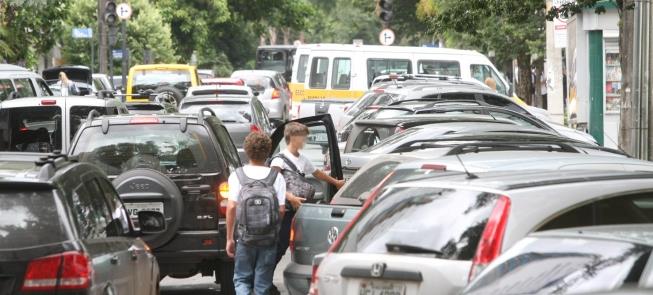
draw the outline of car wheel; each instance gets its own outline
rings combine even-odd
[[[130,204],[143,203],[162,203],[164,216],[166,221],[166,230],[162,233],[143,236],[143,240],[152,248],[157,248],[163,245],[172,239],[176,234],[182,220],[183,200],[182,195],[177,186],[172,180],[162,173],[158,171],[146,168],[136,168],[128,171],[120,175],[112,182],[120,196],[126,207],[130,210]]]
[[[233,281],[234,271],[234,263],[231,261],[218,261],[218,268],[215,273],[216,279],[216,283],[220,284],[221,295],[236,295]]]
[[[157,94],[156,99],[158,102],[165,103],[172,103],[177,106],[183,97],[183,95],[180,90],[171,86],[162,86],[155,89],[153,93]]]

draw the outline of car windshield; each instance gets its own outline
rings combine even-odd
[[[440,252],[439,258],[455,260],[471,260],[475,253],[477,246],[490,214],[498,197],[494,194],[468,190],[415,187],[397,187],[387,189],[378,199],[374,206],[363,212],[344,239],[338,251],[343,252],[372,253],[388,253],[387,244],[399,244]]]
[[[155,69],[151,70],[138,70],[134,72],[133,76],[132,87],[141,86],[147,86],[167,84],[171,85],[175,85],[180,84],[183,86],[190,86],[191,80],[191,72],[187,70],[181,70],[183,69],[176,70],[172,69],[168,70],[162,69]]]
[[[181,113],[196,114],[203,108],[208,108],[214,111],[217,117],[224,123],[248,123],[252,122],[251,106],[247,102],[229,101],[197,101],[191,102],[182,103],[180,110]]]
[[[41,152],[50,152],[61,149],[62,145],[61,108],[58,106],[36,106],[32,107],[9,108],[0,110],[0,124],[5,127],[0,129],[0,151]]]
[[[283,73],[286,69],[287,59],[286,51],[285,53],[284,50],[276,50],[272,49],[268,50],[260,49],[257,54],[257,68],[264,70],[271,70]]]
[[[486,271],[468,287],[466,294],[562,294],[591,293],[618,288],[626,283],[637,284],[651,253],[651,247],[626,242],[597,239],[565,238],[526,238],[505,253]]]
[[[0,195],[0,250],[22,248],[59,242],[67,240],[63,226],[60,219],[54,194],[50,190],[36,191],[12,190],[4,190]]]
[[[182,132],[178,124],[142,124],[138,125],[111,125],[107,134],[103,133],[101,127],[90,127],[82,130],[72,154],[79,156],[79,160],[94,163],[109,175],[116,175],[135,168],[149,168],[169,174],[210,173],[219,171],[219,163],[217,159],[215,149],[210,140],[208,132],[202,125],[188,125],[186,131]]]

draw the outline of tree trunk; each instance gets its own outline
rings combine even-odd
[[[270,44],[271,45],[276,45],[277,43],[277,29],[273,27],[268,27],[269,36]]]
[[[528,105],[533,105],[532,94],[532,89],[531,72],[530,70],[531,66],[530,55],[522,55],[517,57],[518,71],[518,82],[516,86],[516,92],[517,96],[524,100]]]
[[[259,37],[259,45],[261,46],[265,46],[266,44],[266,36],[263,34],[262,33]]]
[[[284,27],[286,28],[282,28],[283,38],[283,44],[285,45],[289,45],[290,43],[290,36],[291,32],[289,27]]]
[[[305,42],[305,35],[304,31],[301,31],[299,34],[299,40],[303,45]]]
[[[544,68],[544,61],[540,59],[541,60],[537,60],[534,64],[535,68],[535,73],[533,89],[534,90],[533,103],[532,105],[539,108],[544,108],[543,104],[542,91],[541,92],[542,86],[542,75]]]
[[[633,156],[637,156],[637,146],[636,141],[638,126],[637,110],[634,108],[631,88],[633,67],[633,41],[634,19],[634,11],[631,9],[622,10],[621,16],[619,40],[621,69],[622,73],[622,80],[620,110],[619,139],[619,147],[628,154]],[[627,0],[623,5],[631,4],[633,0]]]

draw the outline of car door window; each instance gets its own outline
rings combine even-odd
[[[312,61],[310,79],[309,84],[310,88],[325,89],[327,85],[328,67],[329,62],[328,58],[322,57],[315,57]]]
[[[308,61],[308,55],[301,55],[299,59],[297,78],[298,83],[304,83],[306,78],[306,73]]]
[[[241,166],[240,159],[238,152],[226,129],[223,125],[215,123],[213,120],[212,126],[216,136],[218,139],[226,161],[227,161],[231,172],[236,168]],[[209,118],[210,121],[213,118]]]
[[[14,88],[12,83],[11,80],[7,79],[0,79],[0,101],[3,101],[9,98],[9,96],[13,91],[14,93]]]
[[[356,175],[354,179],[345,187],[344,187],[342,192],[338,194],[339,197],[334,198],[332,204],[337,204],[339,198],[354,199],[364,200],[374,188],[400,163],[396,161],[387,161],[372,166],[360,172],[360,175]]]
[[[489,65],[473,64],[470,66],[471,76],[475,79],[485,84],[487,79],[492,79],[496,84],[496,91],[501,94],[508,95],[508,87],[503,83],[501,78],[499,76]]]
[[[96,191],[97,195],[92,195],[89,191],[89,186],[81,183],[72,193],[72,202],[73,211],[80,235],[82,239],[96,239],[106,237],[106,227],[110,221],[110,215],[107,207],[104,198],[98,198],[102,194]],[[97,199],[104,203],[104,207],[97,203]]]
[[[41,79],[36,79],[39,89],[40,87],[41,95],[44,96],[53,96],[53,94],[52,92],[45,82]]]
[[[127,211],[114,188],[109,182],[103,179],[98,179],[97,182],[99,184],[106,201],[109,205],[109,209],[111,212],[111,216],[112,220],[117,220],[121,227],[123,236],[130,233],[130,229],[129,216],[127,215]]]
[[[18,97],[32,97],[36,96],[36,92],[35,89],[32,84],[31,80],[28,78],[20,78],[18,79],[14,79],[14,83]]]
[[[334,60],[332,74],[332,80],[331,84],[333,89],[350,89],[351,71],[351,58],[335,58]]]
[[[389,59],[367,59],[367,71],[368,85],[369,87],[375,78],[382,75],[395,74],[408,74],[412,73],[411,64],[411,60]]]
[[[634,195],[619,196],[600,200],[570,210],[556,217],[537,230],[545,230],[575,227],[601,225],[630,224],[650,223],[653,222],[653,194],[638,194]]]
[[[430,60],[419,60],[418,63],[418,74],[440,75],[449,76],[460,77],[461,75],[460,63],[457,61]]]

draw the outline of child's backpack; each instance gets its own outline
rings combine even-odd
[[[279,204],[274,186],[278,173],[275,169],[271,169],[271,171],[267,177],[263,179],[254,179],[250,178],[246,175],[241,167],[235,170],[241,186],[237,218],[239,241],[247,245],[254,246],[271,246],[277,243],[279,227],[280,227]]]

